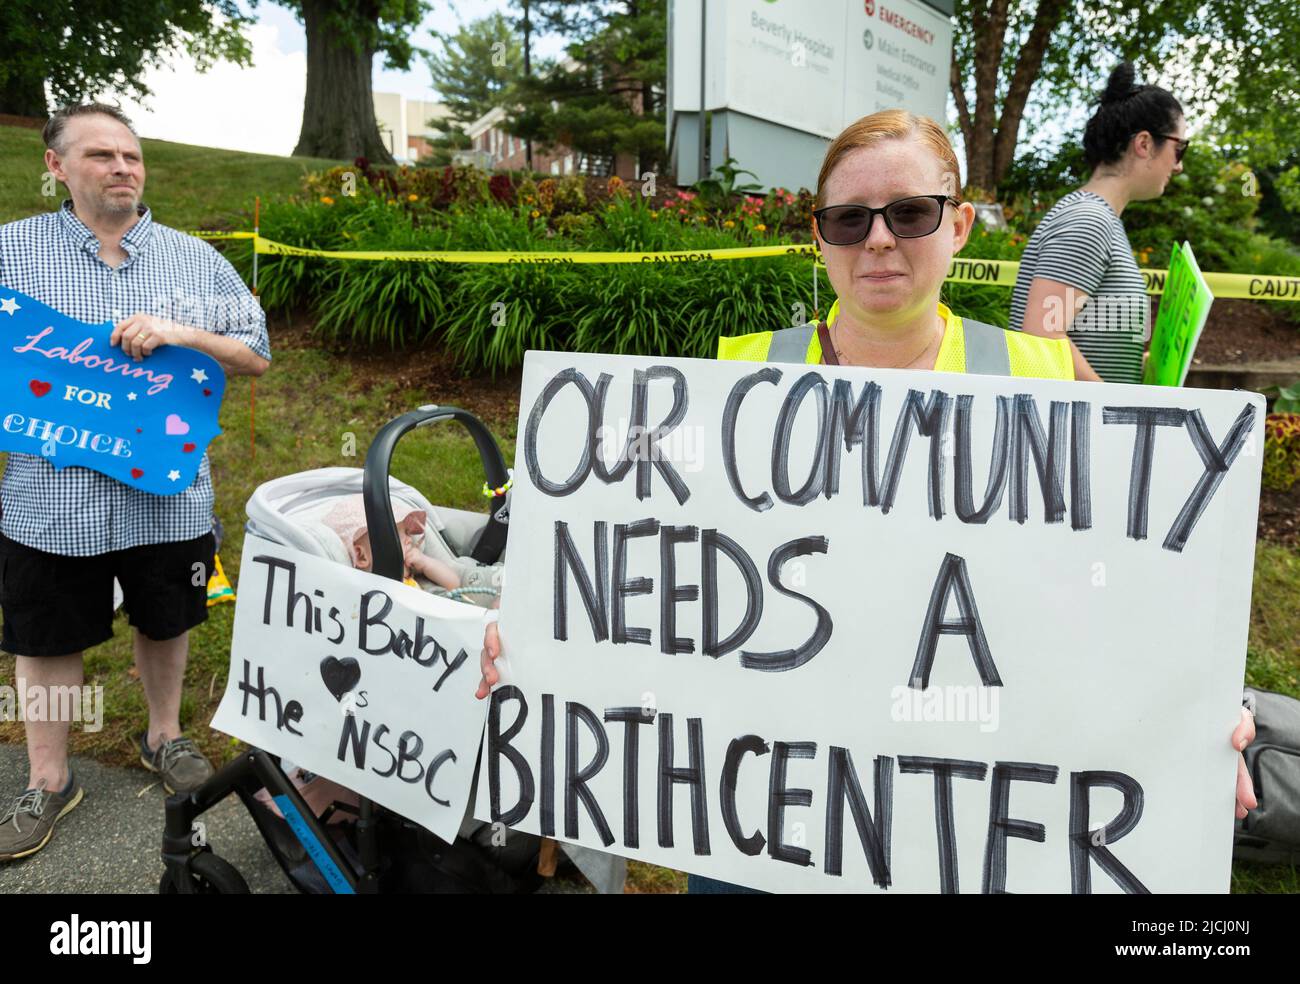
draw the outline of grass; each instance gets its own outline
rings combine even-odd
[[[150,139],[141,140],[147,176],[145,200],[157,221],[182,230],[205,228],[249,228],[255,197],[283,196],[298,191],[303,174],[331,167],[340,162],[324,159],[253,154]],[[43,196],[44,149],[39,130],[0,125],[0,224],[56,208],[67,193],[59,184],[54,196]]]

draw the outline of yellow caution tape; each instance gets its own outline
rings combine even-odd
[[[681,263],[789,256],[817,256],[817,248],[811,244],[791,244],[717,249],[654,252],[522,251],[341,251],[313,249],[283,244],[250,232],[196,232],[190,234],[207,239],[253,239],[255,253],[359,261],[397,261],[463,264],[590,264]],[[1206,272],[1202,273],[1216,298],[1236,298],[1283,301],[1300,301],[1300,277],[1266,276],[1232,273]],[[1019,266],[1019,261],[954,257],[946,281],[950,283],[1014,287]],[[1167,270],[1142,269],[1148,294],[1162,294]],[[818,257],[817,266],[824,266]]]
[[[197,238],[225,240],[234,239],[252,239],[256,238],[256,234],[252,232],[242,231],[205,231],[199,230],[185,233]]]
[[[813,245],[785,245],[657,252],[601,252],[579,251],[556,252],[516,251],[328,251],[286,245],[258,236],[255,240],[255,249],[259,254],[304,256],[363,261],[403,261],[472,264],[604,264],[722,260],[811,254],[816,251]]]

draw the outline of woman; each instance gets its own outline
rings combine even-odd
[[[974,221],[974,209],[957,198],[960,181],[958,163],[943,129],[933,122],[897,109],[871,115],[849,126],[829,147],[818,179],[814,231],[838,299],[824,324],[720,339],[720,358],[817,363],[1073,379],[1071,351],[1065,338],[1045,339],[960,319],[938,300],[952,257],[966,242]],[[500,678],[494,663],[502,653],[496,624],[490,624],[485,633],[478,698],[485,698]],[[1237,817],[1257,805],[1243,761],[1238,760]],[[1238,751],[1254,738],[1253,720],[1243,708],[1242,719],[1231,738]],[[716,881],[690,877],[692,892],[735,888]]]
[[[1173,175],[1182,172],[1186,125],[1179,102],[1169,92],[1154,86],[1134,84],[1134,67],[1124,62],[1114,69],[1084,135],[1085,157],[1093,172],[1085,186],[1066,195],[1044,216],[1025,248],[1013,294],[1010,324],[1037,336],[1059,338],[1068,330],[1077,379],[1140,384],[1150,309],[1143,278],[1135,261],[1120,215],[1129,202],[1159,198]]]

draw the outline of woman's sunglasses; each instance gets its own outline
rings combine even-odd
[[[960,201],[949,195],[924,195],[900,199],[880,208],[858,205],[840,205],[827,207],[813,211],[822,239],[829,245],[844,246],[855,245],[868,239],[876,214],[881,215],[889,231],[897,238],[920,238],[934,233],[941,224],[945,204],[959,205]]]
[[[1190,141],[1186,139],[1180,139],[1173,135],[1163,134],[1158,134],[1163,139],[1173,140],[1176,142],[1175,149],[1175,160],[1177,164],[1181,162],[1189,145]]]

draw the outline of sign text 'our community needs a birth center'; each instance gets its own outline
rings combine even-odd
[[[1254,394],[829,367],[529,353],[525,365],[502,622],[503,680],[491,697],[475,810],[478,818],[761,889],[802,891],[1221,892],[1228,888],[1236,756],[1228,741],[1240,714],[1258,497],[1263,399]]]

